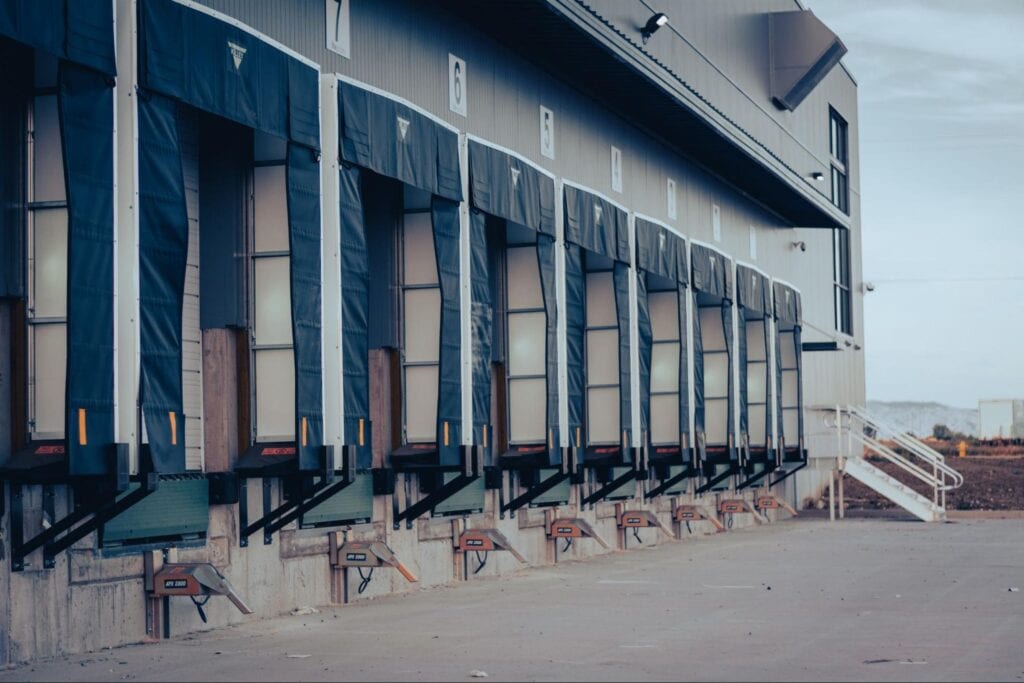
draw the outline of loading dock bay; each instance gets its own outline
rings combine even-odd
[[[166,641],[44,661],[0,673],[0,681],[65,680],[470,680],[474,670],[497,680],[1019,680],[1024,674],[1020,637],[1024,613],[1024,583],[1024,527],[1019,520],[967,519],[936,525],[894,518],[848,519],[840,525],[803,517],[785,523],[520,572],[514,575],[354,603],[313,614],[260,621]]]

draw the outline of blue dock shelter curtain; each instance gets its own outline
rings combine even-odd
[[[638,320],[639,334],[641,423],[644,445],[650,445],[650,370],[652,359],[652,333],[647,294],[647,274],[653,274],[677,283],[679,346],[679,399],[678,403],[681,446],[685,450],[689,444],[682,443],[683,435],[689,431],[688,346],[686,327],[688,305],[690,294],[688,289],[689,275],[685,239],[661,226],[637,217],[635,221],[636,236]]]
[[[691,282],[695,295],[703,294],[720,300],[722,325],[727,351],[728,364],[727,368],[729,393],[727,427],[731,458],[733,441],[733,405],[732,396],[733,386],[732,377],[733,373],[732,282],[730,263],[721,253],[702,245],[693,244],[691,248]],[[703,350],[700,315],[696,313],[693,317],[694,337],[694,361],[695,431],[696,446],[700,460],[706,460],[706,447],[704,385]]]
[[[115,69],[112,3],[106,0],[6,0],[0,4],[0,35],[58,58],[58,107],[67,203],[68,229],[67,284],[67,356],[65,406],[65,427],[68,474],[88,476],[110,473],[110,445],[114,440],[114,326],[113,322],[114,292],[113,150]],[[21,281],[10,293],[24,295]],[[14,255],[20,260],[24,257],[20,246]]]
[[[754,269],[741,265],[737,265],[736,284],[736,296],[739,309],[741,325],[739,336],[740,398],[740,435],[741,445],[749,451],[749,421],[747,365],[748,361],[748,342],[745,326],[747,320],[763,319],[763,343],[767,358],[770,347],[770,327],[767,320],[772,314],[771,288],[768,279]],[[764,443],[771,447],[771,420],[765,419]],[[770,365],[765,363],[765,386],[769,387],[771,375]]]
[[[116,76],[115,59],[113,4],[110,0],[4,0],[0,5],[0,34],[54,56],[65,62],[69,62],[110,77]]]
[[[146,422],[153,471],[167,474],[185,471],[184,419],[182,413],[181,318],[188,231],[178,124],[178,102],[287,140],[287,195],[289,230],[291,302],[295,365],[296,439],[300,470],[319,469],[323,439],[320,261],[319,152],[319,78],[316,70],[243,29],[171,0],[142,0],[139,4],[139,145],[141,406]]]
[[[491,391],[491,350],[493,307],[490,294],[487,249],[486,215],[492,215],[537,231],[537,254],[546,318],[546,419],[549,465],[561,464],[558,415],[557,316],[555,266],[555,188],[553,179],[509,154],[471,140],[469,146],[469,165],[472,208],[471,219],[471,240],[474,443],[492,445],[481,433],[490,425]]]
[[[463,199],[457,134],[404,104],[346,82],[339,82],[342,233],[342,297],[344,373],[344,408],[346,441],[359,434],[359,420],[369,420],[368,333],[368,263],[366,230],[360,187],[363,168],[432,193],[431,214],[442,301],[440,332],[440,355],[437,438],[440,465],[461,466],[460,452],[462,409],[461,374],[461,321],[459,279],[459,202]]]
[[[784,432],[783,407],[783,379],[781,345],[781,335],[792,334],[796,358],[797,377],[798,435],[792,435],[793,448],[797,448],[802,459],[804,437],[803,408],[801,335],[802,327],[802,306],[799,292],[780,282],[773,282],[774,313],[776,324],[776,405],[778,440],[780,449],[788,449]]]
[[[589,251],[613,260],[613,280],[618,323],[619,351],[620,422],[619,429],[624,460],[630,460],[633,441],[631,430],[631,413],[629,327],[629,270],[630,258],[628,217],[625,211],[597,195],[566,185],[564,191],[566,258],[566,305],[570,444],[582,449],[589,443],[585,431],[586,397],[586,381],[585,368],[586,284],[583,251]]]

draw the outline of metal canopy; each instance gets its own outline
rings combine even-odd
[[[781,109],[794,110],[840,60],[847,53],[847,48],[837,36],[809,10],[770,13],[768,17],[770,48],[770,83],[773,102]]]
[[[689,101],[695,96],[709,102],[692,88],[684,95],[687,84],[667,81],[672,75],[623,40],[615,40],[570,14],[570,0],[489,0],[486,4],[471,0],[435,0],[485,34],[496,39],[541,68],[618,113],[622,117],[732,185],[794,227],[845,227],[845,219],[830,207],[824,197],[817,197],[812,189],[799,187],[807,181],[781,163],[774,164],[760,157]]]

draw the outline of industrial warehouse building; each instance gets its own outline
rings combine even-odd
[[[819,410],[864,402],[856,84],[840,63],[843,43],[796,0],[691,1],[555,0],[292,0],[272,3],[235,0],[4,0],[0,3],[2,206],[0,229],[0,663],[116,645],[245,620],[225,599],[209,603],[203,620],[184,595],[197,575],[167,581],[165,564],[211,563],[258,616],[403,590],[413,585],[435,585],[648,544],[720,523],[742,525],[786,514],[762,501],[797,505],[826,481],[836,452]]]

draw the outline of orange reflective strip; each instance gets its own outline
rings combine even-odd
[[[483,428],[483,447],[486,448],[488,444],[488,425],[484,425]]]
[[[365,446],[364,431],[364,419],[360,417],[359,422],[359,446]]]
[[[449,444],[449,424],[446,420],[444,423],[444,445],[447,447]]]
[[[304,448],[307,444],[307,419],[305,416],[302,418],[301,431],[301,443]]]
[[[169,418],[171,433],[171,445],[177,445],[177,427],[176,412],[170,410],[169,414]]]
[[[580,427],[576,427],[576,446],[579,447],[581,446],[581,431]]]
[[[553,436],[553,430],[549,429],[548,436],[548,449],[552,448]]]
[[[87,446],[86,414],[86,410],[83,408],[78,408],[78,442],[80,446]]]

